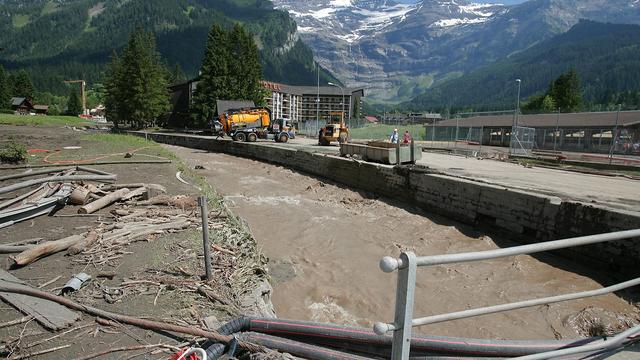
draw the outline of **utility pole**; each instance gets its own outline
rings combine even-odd
[[[320,96],[319,98],[320,93],[320,78],[319,63],[316,62],[317,68],[317,96],[316,100],[317,108],[316,121],[316,125],[314,128],[314,137],[317,133],[318,135],[320,125],[319,122]]]
[[[343,127],[345,123],[344,120],[344,116],[345,112],[344,108],[345,102],[344,94],[344,90],[342,86],[330,82],[328,83],[331,87],[332,86],[338,87],[341,91],[342,95],[342,113],[341,120],[342,125]]]
[[[557,139],[557,138],[559,135],[559,125],[560,113],[560,109],[558,106],[557,110],[556,125],[554,136],[554,151],[556,151]]]
[[[86,110],[87,110],[86,103],[86,91],[85,93],[86,84],[85,80],[67,80],[63,82],[68,84],[75,83],[80,83],[80,87],[82,102],[83,115],[87,115]]]
[[[612,142],[609,155],[609,165],[613,164],[612,163],[612,160],[616,145],[618,136],[617,134],[618,132],[619,117],[621,109],[621,104],[618,104],[618,108],[616,116],[615,125],[614,129],[612,133]]]

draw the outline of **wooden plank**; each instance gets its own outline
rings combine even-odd
[[[25,314],[33,316],[41,325],[50,330],[57,330],[65,328],[80,318],[80,314],[74,312],[63,306],[51,301],[29,296],[19,294],[0,292],[0,298],[1,298]],[[19,279],[4,270],[0,269],[0,285],[7,284],[29,288],[29,286]]]

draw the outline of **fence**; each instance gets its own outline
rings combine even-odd
[[[635,286],[640,284],[640,278],[635,279],[602,289],[524,301],[445,314],[413,319],[413,306],[417,267],[478,261],[513,256],[530,254],[585,245],[640,237],[640,229],[623,231],[547,242],[488,251],[420,257],[411,252],[403,252],[399,258],[385,257],[380,261],[380,268],[388,273],[398,270],[394,323],[376,323],[373,330],[381,336],[393,330],[392,360],[409,360],[412,327],[501,312],[571,300],[602,295]],[[574,354],[579,354],[591,351],[611,349],[620,346],[631,336],[640,334],[640,325],[613,337],[584,345],[525,356],[520,358],[530,360],[545,359]]]
[[[517,155],[530,156],[533,149],[536,144],[536,129],[532,128],[519,126],[515,126],[512,131],[512,135],[510,143],[510,154]]]
[[[426,126],[426,132],[425,139],[427,147],[472,152],[479,152],[482,150],[484,129],[481,127],[444,127]]]

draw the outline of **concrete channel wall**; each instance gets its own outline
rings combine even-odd
[[[515,190],[484,183],[462,179],[432,172],[427,169],[388,166],[310,152],[287,147],[255,143],[241,143],[198,136],[175,134],[131,132],[137,135],[162,143],[215,152],[220,152],[270,162],[337,182],[352,187],[413,204],[429,212],[436,213],[475,226],[508,232],[514,240],[523,243],[531,243],[585,235],[640,228],[640,217],[634,213],[594,206],[577,202],[564,201],[557,197]],[[588,265],[590,269],[601,269],[624,278],[630,275],[640,274],[637,262],[640,258],[640,241],[625,240],[576,248],[562,253]]]

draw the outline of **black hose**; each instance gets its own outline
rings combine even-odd
[[[237,333],[244,332],[249,330],[250,318],[246,317],[239,317],[231,320],[218,329],[217,332],[223,335],[233,335]],[[213,360],[217,359],[224,354],[227,348],[227,344],[208,341],[203,344],[202,348],[206,349],[207,359],[211,359]],[[229,351],[226,353],[235,352],[235,347],[229,346]],[[228,355],[232,356],[235,355],[231,353]]]
[[[392,343],[392,335],[380,336],[367,329],[304,321],[241,317],[228,322],[217,331],[224,335],[232,335],[251,331],[272,336],[263,338],[266,344],[284,343],[306,353],[311,350],[302,349],[299,344],[305,344],[315,350],[330,351],[338,351],[339,355],[348,354],[378,358],[390,358]],[[411,357],[416,359],[435,356],[444,358],[452,356],[456,358],[466,357],[479,358],[504,358],[528,355],[587,344],[601,338],[591,338],[565,341],[549,340],[520,341],[516,340],[489,340],[432,336],[414,334],[411,343]],[[209,342],[203,346],[207,352],[208,358],[216,359],[224,353],[226,344]],[[319,354],[315,356],[304,356],[313,359],[325,359]]]
[[[261,345],[274,350],[307,359],[320,360],[370,360],[370,358],[338,351],[305,343],[279,337],[253,332],[246,332],[237,336],[239,340]]]
[[[255,318],[250,320],[250,331],[274,335],[312,344],[320,344],[345,351],[361,353],[370,356],[380,356],[387,357],[391,354],[392,335],[380,336],[367,329],[349,327],[330,324],[274,319],[261,319]],[[597,338],[564,341],[550,340],[523,341],[491,340],[428,336],[414,333],[411,343],[411,356],[464,356],[487,357],[514,357],[555,350],[562,348],[579,346],[599,339]]]

